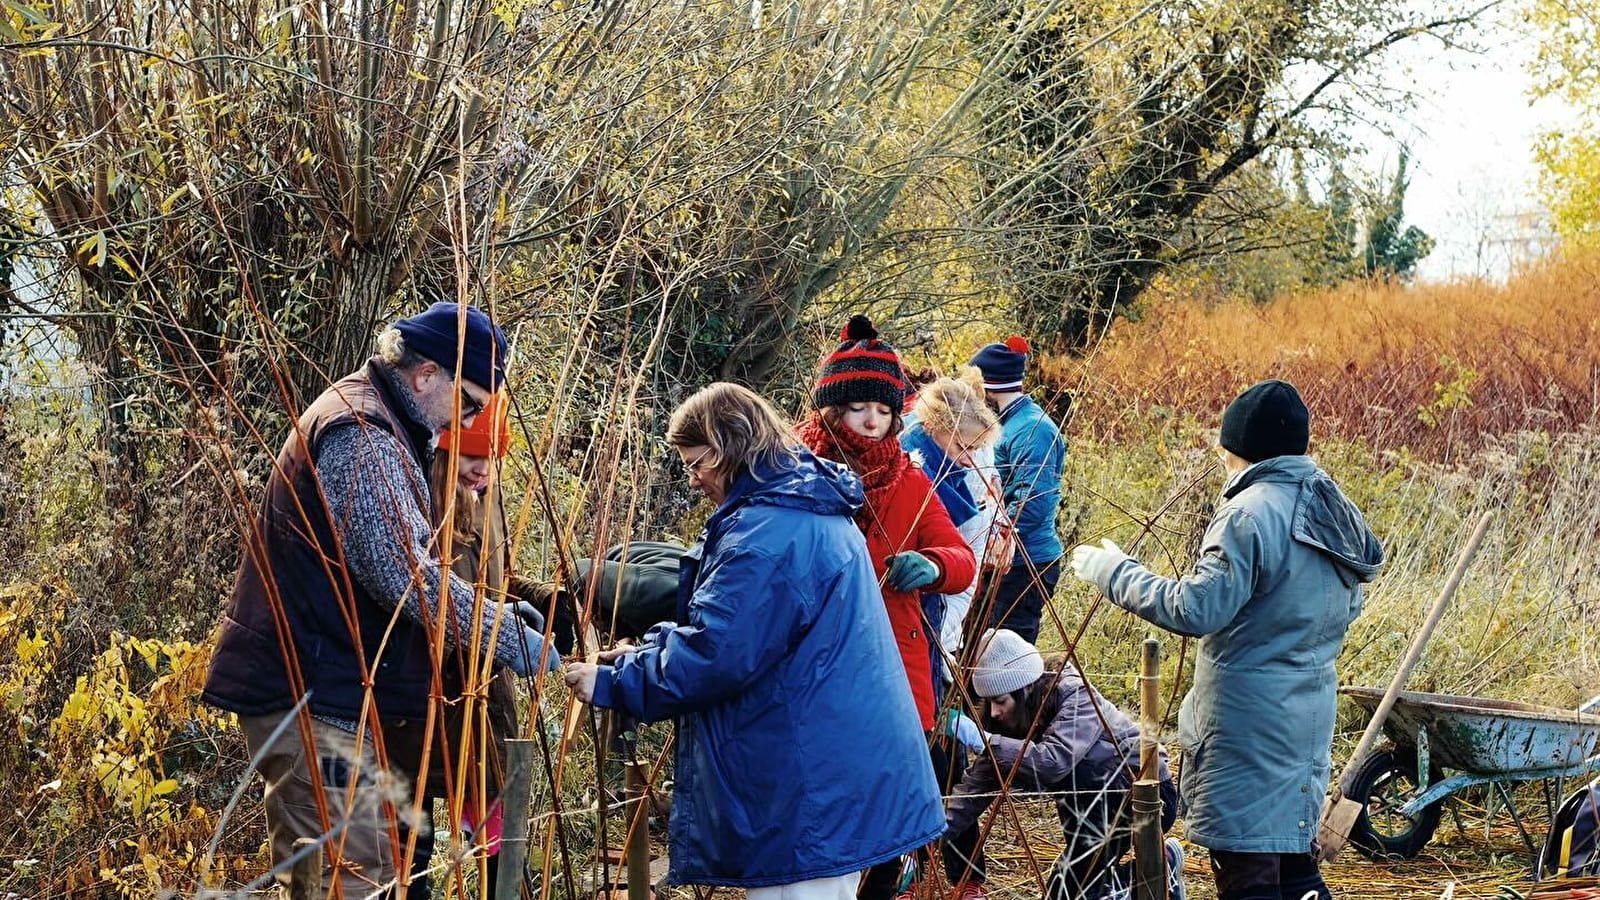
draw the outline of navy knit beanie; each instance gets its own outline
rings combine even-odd
[[[473,306],[467,306],[465,318],[465,344],[461,357],[461,377],[492,392],[500,389],[504,382],[504,367],[508,346],[505,336],[484,312]],[[460,305],[454,302],[436,302],[422,313],[396,321],[393,325],[405,338],[405,346],[439,365],[447,371],[455,371]]]
[[[1030,347],[1022,336],[1012,335],[1003,342],[991,343],[984,346],[970,359],[968,364],[977,367],[982,374],[984,389],[988,391],[1004,392],[1021,390],[1025,366]]]
[[[878,339],[878,333],[866,316],[856,315],[851,317],[841,333],[842,341],[837,348],[822,358],[812,396],[817,409],[857,402],[880,402],[896,413],[902,412],[905,398],[906,385],[900,360],[892,346]]]
[[[1223,414],[1219,442],[1223,448],[1250,462],[1255,462],[1279,456],[1306,454],[1309,444],[1309,412],[1297,390],[1289,382],[1273,379],[1260,382],[1246,389],[1227,406]]]

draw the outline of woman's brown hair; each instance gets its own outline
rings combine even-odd
[[[798,460],[796,449],[801,443],[783,417],[760,395],[742,386],[726,382],[716,382],[700,390],[680,404],[671,415],[667,433],[667,442],[675,447],[708,446],[712,457],[710,468],[730,482],[745,472],[760,468],[776,468]]]
[[[480,499],[476,493],[459,485],[459,479],[450,477],[450,451],[440,451],[435,454],[430,470],[430,491],[433,498],[432,523],[436,529],[440,526],[450,504],[454,503],[453,526],[456,542],[474,538],[476,520],[479,512]]]

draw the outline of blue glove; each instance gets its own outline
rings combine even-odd
[[[537,671],[554,672],[560,667],[560,657],[553,647],[546,646],[542,633],[516,619],[514,623],[520,626],[521,634],[512,639],[518,642],[509,662],[510,667],[518,676],[529,677]],[[507,623],[504,627],[509,627],[512,623]]]
[[[886,577],[888,586],[897,591],[908,591],[924,587],[933,583],[939,578],[939,570],[935,563],[923,554],[915,551],[905,551],[887,558]]]
[[[542,634],[545,630],[546,622],[544,614],[533,604],[527,601],[519,600],[510,604],[509,609],[524,624]]]
[[[949,710],[945,716],[942,730],[947,737],[952,737],[970,750],[981,752],[985,747],[985,735],[973,720],[957,710]]]

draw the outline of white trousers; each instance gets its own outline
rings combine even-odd
[[[855,900],[857,890],[861,876],[860,871],[837,876],[809,880],[789,884],[748,889],[747,900]]]

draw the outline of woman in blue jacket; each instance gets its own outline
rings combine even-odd
[[[719,382],[690,397],[671,417],[667,439],[682,457],[691,484],[718,504],[698,544],[686,554],[680,572],[678,622],[654,626],[639,647],[622,647],[601,656],[601,665],[572,664],[565,678],[580,699],[648,721],[676,719],[676,783],[670,819],[670,882],[746,887],[752,900],[811,900],[853,900],[861,871],[929,843],[944,830],[941,803],[917,715],[862,535],[852,518],[865,498],[859,479],[845,468],[813,456],[764,400],[741,386]]]

